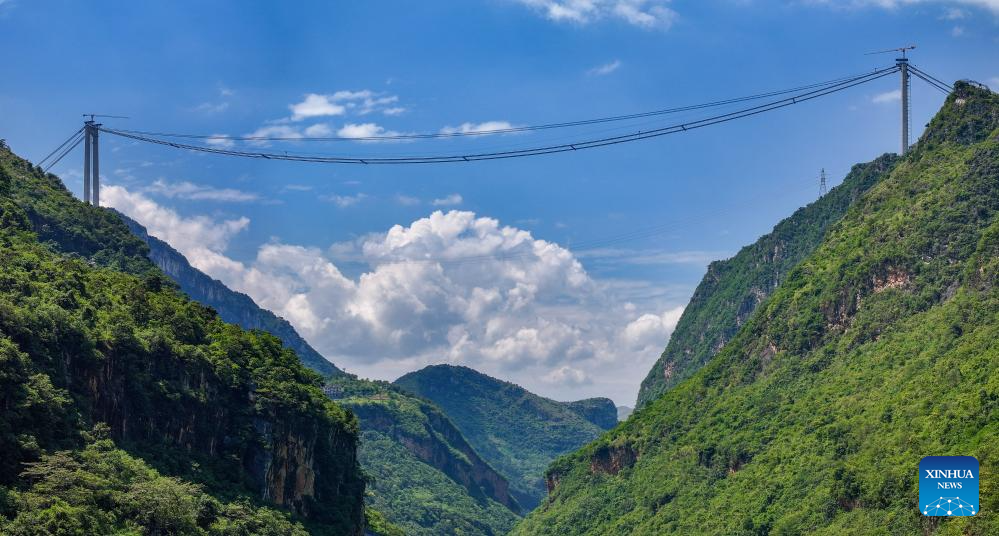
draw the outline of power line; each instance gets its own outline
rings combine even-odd
[[[695,121],[621,135],[560,144],[505,151],[478,153],[428,156],[376,157],[361,158],[346,156],[325,156],[249,151],[192,145],[104,127],[99,128],[102,132],[130,139],[182,149],[222,155],[290,161],[349,164],[410,164],[464,162],[513,158],[551,154],[601,147],[652,138],[692,130],[751,116],[796,104],[834,93],[887,76],[899,70],[895,66],[773,101],[731,112]]]
[[[233,136],[213,134],[191,134],[118,129],[121,132],[143,136],[230,141],[272,141],[345,142],[433,139],[445,138],[474,137],[572,127],[629,120],[708,108],[772,97],[836,84],[880,72],[876,71],[854,75],[792,88],[686,106],[669,108],[637,113],[573,121],[472,131],[401,134],[378,136],[350,137],[337,136],[332,137],[250,136]]]

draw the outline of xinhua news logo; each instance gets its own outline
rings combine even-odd
[[[979,510],[979,463],[976,458],[969,456],[926,456],[919,463],[919,491],[920,511],[927,516],[974,516]]]

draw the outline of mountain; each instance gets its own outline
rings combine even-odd
[[[776,225],[772,231],[727,260],[712,262],[685,309],[663,353],[641,384],[636,405],[639,409],[660,396],[667,390],[690,376],[709,361],[729,340],[797,265],[817,248],[829,227],[839,221],[857,199],[891,172],[898,160],[897,156],[888,154],[869,163],[855,165],[843,182],[816,201],[800,209]]]
[[[124,215],[119,214],[133,233],[145,242],[149,249],[148,258],[162,271],[178,284],[181,290],[193,299],[216,310],[224,321],[236,324],[248,330],[256,329],[265,331],[277,337],[288,347],[295,351],[306,366],[324,376],[339,375],[343,372],[311,347],[297,332],[288,321],[257,305],[248,295],[231,290],[221,282],[194,268],[182,254],[165,242],[148,234],[145,227]]]
[[[432,403],[412,396],[385,382],[366,381],[344,375],[330,380],[326,387],[330,395],[357,415],[362,430],[359,457],[364,471],[371,477],[368,502],[389,520],[403,529],[408,536],[436,536],[442,534],[459,534],[467,536],[499,536],[507,533],[519,518],[520,507],[510,494],[508,482],[481,458],[447,417]]]
[[[533,509],[545,495],[545,485],[543,475],[545,468],[557,457],[580,447],[618,423],[616,409],[610,399],[593,399],[564,403],[537,396],[514,384],[495,379],[466,367],[435,365],[401,376],[393,384],[408,392],[431,401],[440,407],[450,418],[479,455],[509,479],[512,494],[526,510]]]
[[[7,534],[294,534],[308,531],[315,534],[360,535],[364,529],[364,479],[357,460],[358,425],[355,416],[325,397],[320,376],[302,366],[296,355],[273,336],[224,323],[215,312],[185,297],[147,258],[148,249],[112,211],[87,205],[73,198],[56,176],[44,173],[0,144],[0,453],[0,533]]]
[[[342,405],[352,410],[358,418],[361,431],[358,454],[362,469],[370,478],[366,503],[369,529],[378,528],[380,534],[391,535],[393,530],[412,536],[447,534],[463,534],[467,536],[493,536],[507,533],[519,518],[520,507],[508,493],[508,483],[479,457],[441,410],[428,401],[417,399],[384,382],[365,381],[340,371],[305,342],[289,323],[255,304],[249,296],[234,291],[191,266],[185,257],[166,243],[150,235],[142,225],[122,215],[132,232],[149,246],[148,258],[194,299],[217,310],[220,316],[247,329],[260,329],[276,336],[297,353],[305,365],[326,377],[325,390]],[[579,411],[593,411],[593,407],[581,407]]]
[[[999,381],[995,371],[999,366],[999,95],[960,81],[917,145],[827,229],[819,246],[802,260],[707,364],[596,441],[556,462],[547,470],[550,498],[514,529],[513,535],[628,534],[999,534]],[[919,459],[931,455],[973,455],[981,462],[981,511],[973,517],[924,517],[917,508]]]

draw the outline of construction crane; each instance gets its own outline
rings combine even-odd
[[[901,137],[901,154],[905,154],[908,150],[909,146],[909,117],[910,113],[909,96],[909,90],[910,86],[909,77],[908,60],[906,56],[906,51],[916,49],[915,45],[907,46],[865,53],[865,55],[875,55],[893,52],[900,53],[901,57],[896,58],[896,64],[899,68],[901,76],[901,94],[902,114]]]

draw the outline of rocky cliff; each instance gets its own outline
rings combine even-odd
[[[338,368],[320,354],[305,341],[288,321],[257,305],[248,295],[231,290],[221,282],[194,268],[184,256],[164,241],[148,234],[146,228],[124,215],[120,215],[132,232],[148,246],[148,258],[161,270],[179,285],[180,289],[193,299],[216,310],[224,321],[234,323],[248,330],[257,329],[265,331],[279,338],[288,347],[295,351],[306,366],[325,376],[343,374]]]
[[[732,258],[711,263],[684,311],[664,351],[641,384],[636,405],[639,409],[694,373],[720,351],[752,314],[772,293],[795,267],[818,246],[829,227],[841,219],[851,205],[867,191],[890,173],[898,159],[895,155],[885,155],[869,163],[856,165],[840,184],[818,200],[800,209],[774,227],[772,231],[741,250]]]
[[[543,508],[536,509],[513,531],[513,535],[630,534],[944,534],[987,535],[999,533],[999,428],[999,386],[995,372],[999,354],[999,94],[959,81],[914,148],[849,207],[843,217],[827,228],[819,245],[793,268],[708,363],[595,442],[557,461],[547,472],[552,491]],[[918,509],[918,462],[927,454],[974,456],[981,462],[978,514],[955,518],[924,516]]]
[[[167,474],[205,485],[210,492],[278,504],[330,534],[359,534],[362,529],[364,481],[356,457],[358,433],[356,418],[324,397],[319,376],[303,367],[294,353],[269,334],[247,331],[222,321],[214,311],[188,299],[146,258],[147,247],[133,235],[115,213],[75,201],[56,176],[45,174],[3,147],[0,152],[0,345],[5,374],[0,375],[0,448],[5,453],[0,468],[0,487],[19,484],[22,463],[36,461],[55,449],[81,448],[86,430],[105,422],[114,442]]]

